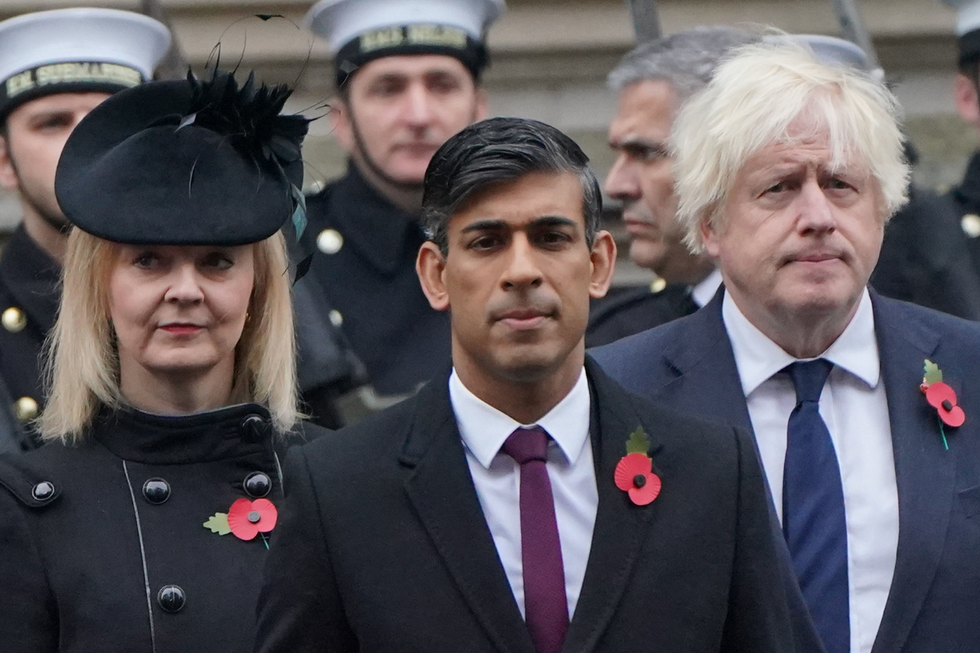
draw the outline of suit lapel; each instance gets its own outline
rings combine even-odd
[[[410,428],[400,462],[412,470],[405,485],[408,496],[464,600],[487,633],[488,638],[501,653],[534,653],[533,646],[502,567],[470,475],[463,447],[449,399],[445,380],[431,383],[418,394],[414,423]]]
[[[929,406],[919,388],[922,379],[924,359],[933,357],[939,343],[938,335],[911,316],[899,315],[900,306],[872,294],[882,370],[886,391],[895,462],[899,505],[899,538],[894,576],[877,636],[872,652],[881,653],[900,651],[920,611],[942,555],[952,505],[955,470],[956,448],[952,441],[949,452],[944,449],[940,435],[936,411]],[[958,381],[964,377],[956,372],[954,358],[940,357],[931,359],[944,370],[946,380],[959,392]],[[951,440],[956,437],[955,431],[948,431]]]
[[[675,376],[662,387],[653,391],[651,396],[682,412],[691,411],[698,416],[753,431],[732,349],[722,317],[722,301],[725,293],[722,286],[709,303],[687,319],[684,338],[674,338],[664,344],[663,361]]]
[[[627,399],[626,393],[616,387],[591,359],[587,358],[586,365],[592,394],[593,420],[591,431],[598,498],[598,506],[590,553],[580,597],[568,631],[563,649],[563,653],[585,653],[594,649],[613,616],[632,574],[632,570],[649,530],[647,526],[654,511],[652,506],[637,506],[632,504],[624,493],[616,487],[613,479],[615,467],[626,452],[625,445],[630,433],[640,425],[639,418]],[[656,452],[660,447],[655,434],[647,424],[646,429],[651,439],[651,452],[656,470]]]

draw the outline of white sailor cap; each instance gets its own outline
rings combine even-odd
[[[959,51],[959,60],[961,64],[968,61],[975,61],[980,58],[980,0],[940,0],[957,11],[957,18],[955,30],[958,39]]]
[[[458,58],[477,78],[488,61],[484,41],[487,29],[506,9],[505,0],[321,0],[308,11],[304,22],[312,31],[326,40],[337,70],[338,85],[344,82],[349,74],[368,61],[384,56],[404,54],[446,54]]]
[[[4,117],[16,106],[41,96],[65,92],[102,91],[110,93],[137,85],[152,78],[153,69],[166,53],[171,43],[171,34],[165,25],[147,16],[127,11],[97,8],[70,8],[26,14],[0,22],[0,118]]]

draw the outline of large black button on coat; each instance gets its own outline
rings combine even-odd
[[[184,608],[186,601],[186,596],[182,588],[176,585],[166,585],[159,590],[157,597],[158,603],[163,610],[168,613],[175,613],[179,612]]]
[[[148,502],[155,505],[163,504],[169,499],[171,491],[170,487],[166,480],[159,478],[150,478],[143,484],[142,491],[143,495]]]
[[[252,499],[266,497],[270,492],[272,488],[272,481],[268,474],[261,472],[253,472],[246,477],[243,483],[244,490]]]

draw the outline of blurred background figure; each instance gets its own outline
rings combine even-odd
[[[332,57],[338,90],[329,115],[335,136],[349,158],[347,173],[308,199],[309,227],[316,235],[317,249],[309,277],[298,285],[300,292],[315,284],[321,299],[320,312],[341,329],[367,370],[367,379],[378,396],[403,398],[450,364],[448,316],[431,309],[422,292],[415,271],[415,259],[424,238],[419,221],[423,174],[434,151],[454,133],[487,115],[487,102],[479,81],[489,56],[483,39],[490,24],[504,11],[504,0],[427,0],[411,3],[394,0],[322,0],[310,10],[305,20],[314,32],[326,40]],[[319,388],[304,387],[304,395],[316,416],[322,416]],[[308,362],[301,357],[301,380]],[[305,337],[300,323],[300,340]]]
[[[28,14],[0,22],[0,187],[18,193],[21,222],[7,244],[0,261],[0,377],[7,390],[0,410],[14,418],[20,448],[30,449],[38,444],[29,423],[44,405],[39,360],[42,344],[54,322],[59,298],[58,279],[66,245],[68,223],[54,194],[55,169],[67,137],[83,117],[111,94],[150,79],[154,69],[171,44],[169,29],[155,20],[132,12],[105,9],[77,8]]]
[[[54,653],[62,650],[236,653],[252,649],[256,596],[283,489],[279,459],[298,427],[295,356],[286,242],[280,230],[297,208],[303,174],[300,147],[308,126],[305,117],[279,115],[288,87],[238,86],[230,74],[212,70],[207,78],[143,84],[111,97],[81,121],[67,142],[56,175],[57,199],[74,226],[66,246],[62,303],[50,346],[51,394],[38,426],[48,445],[20,456],[0,456],[0,572],[5,590],[0,597],[0,640],[6,653]]]
[[[967,165],[965,174],[960,182],[944,193],[914,192],[911,203],[896,216],[886,234],[879,263],[871,280],[872,285],[884,294],[973,320],[980,320],[980,187],[980,153],[974,152]],[[980,3],[976,0],[942,0],[958,10],[956,26],[958,53],[953,95],[958,115],[975,135],[980,134],[980,22]]]
[[[637,266],[654,271],[658,278],[650,285],[619,293],[594,305],[586,338],[589,347],[604,344],[694,312],[709,301],[721,283],[721,277],[706,254],[693,254],[683,242],[685,230],[677,221],[672,161],[667,144],[673,120],[682,103],[708,83],[717,65],[731,49],[758,38],[745,31],[717,25],[682,31],[638,46],[629,53],[609,75],[609,86],[619,93],[617,113],[609,128],[609,145],[617,156],[605,182],[605,192],[621,204],[626,231],[630,234],[629,257]]]

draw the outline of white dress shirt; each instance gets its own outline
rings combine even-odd
[[[707,277],[697,284],[692,287],[691,294],[693,301],[700,307],[706,305],[713,297],[723,282],[723,278],[721,273],[716,267]]]
[[[837,454],[843,485],[847,539],[851,652],[868,653],[874,643],[894,573],[899,529],[898,498],[889,417],[874,328],[874,318],[870,297],[866,289],[853,318],[839,338],[820,356],[835,364],[819,400],[819,411],[827,426]],[[779,371],[797,360],[774,343],[746,319],[729,295],[725,295],[722,308],[723,320],[731,342],[751,421],[779,518],[782,520],[782,488],[789,416],[796,404],[794,385],[788,374]]]
[[[546,466],[552,488],[563,563],[569,616],[573,615],[581,590],[589,555],[598,504],[598,498],[589,428],[591,408],[589,387],[584,367],[575,385],[564,399],[536,423],[550,435]],[[463,384],[454,370],[449,379],[450,398],[466,453],[469,468],[481,506],[503,567],[522,615],[525,611],[519,501],[520,467],[512,458],[500,450],[509,435],[523,425],[473,395]]]

